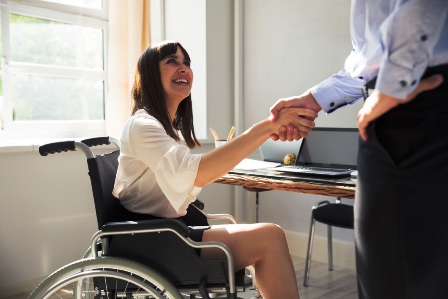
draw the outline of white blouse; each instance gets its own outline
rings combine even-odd
[[[202,154],[192,154],[187,146],[180,144],[168,135],[159,121],[142,109],[136,112],[128,121],[123,130],[121,141],[121,150],[119,158],[119,165],[112,194],[118,198],[124,207],[133,212],[168,218],[175,218],[185,215],[188,206],[196,197],[202,189],[193,185],[202,156]]]

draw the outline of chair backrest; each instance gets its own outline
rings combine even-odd
[[[93,158],[87,159],[88,167],[94,200],[97,219],[98,229],[101,229],[103,225],[109,222],[132,221],[158,219],[160,218],[150,215],[133,213],[122,206],[120,202],[112,193],[118,166],[118,162],[119,150],[102,155],[98,155]]]
[[[106,154],[97,156],[87,160],[89,171],[96,212],[98,225],[99,230],[107,222],[117,221],[114,216],[118,213],[120,213],[120,209],[124,209],[117,198],[115,198],[112,194],[115,178],[118,167],[118,162],[119,150]]]

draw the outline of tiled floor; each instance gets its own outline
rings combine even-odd
[[[358,299],[356,280],[356,274],[354,270],[343,269],[335,267],[334,271],[328,271],[327,264],[313,261],[311,267],[310,278],[308,287],[303,286],[304,269],[305,265],[305,259],[297,257],[293,257],[293,261],[296,272],[297,282],[299,287],[300,299]],[[252,298],[252,290],[247,289],[245,293],[238,293],[238,297],[245,299],[248,299]],[[4,298],[5,299],[27,299],[29,295],[28,293],[23,293],[15,296]]]

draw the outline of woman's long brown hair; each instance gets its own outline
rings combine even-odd
[[[180,131],[188,147],[193,148],[197,146],[201,146],[195,135],[193,122],[193,118],[191,94],[182,101],[179,105],[175,116],[170,117],[165,97],[161,78],[159,65],[160,61],[169,55],[175,54],[179,47],[182,51],[186,60],[190,60],[189,55],[179,42],[173,41],[165,41],[149,47],[143,52],[137,64],[137,68],[135,74],[135,79],[132,90],[133,103],[132,112],[133,116],[138,109],[143,109],[158,120],[162,125],[169,136],[178,141],[181,140],[173,128]]]

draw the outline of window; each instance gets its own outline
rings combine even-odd
[[[2,58],[0,81],[0,135],[9,138],[68,137],[72,138],[105,134],[105,106],[107,79],[107,36],[108,14],[107,0],[23,0],[19,1],[9,0],[1,0],[1,54]]]

